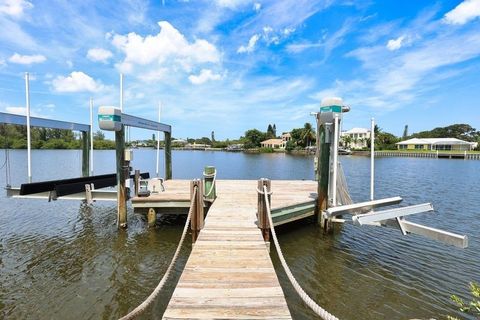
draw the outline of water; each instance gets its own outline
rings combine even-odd
[[[376,197],[403,196],[405,205],[432,202],[437,212],[420,214],[409,220],[469,235],[470,248],[460,249],[434,242],[415,235],[402,236],[398,230],[372,227],[357,227],[347,224],[336,230],[334,235],[324,235],[311,220],[279,228],[279,238],[287,260],[295,276],[312,298],[341,319],[376,319],[445,318],[447,314],[460,316],[449,299],[450,293],[468,297],[468,281],[480,281],[480,197],[477,186],[480,176],[480,161],[406,158],[378,158],[376,162]],[[185,217],[163,217],[159,226],[149,230],[141,217],[129,211],[129,229],[119,232],[116,228],[115,203],[95,203],[91,208],[75,201],[59,201],[7,199],[2,192],[0,199],[0,317],[8,319],[116,319],[141,302],[155,287],[168,265],[178,242]],[[203,166],[215,165],[220,179],[257,179],[264,176],[273,179],[313,179],[313,162],[311,157],[274,154],[251,155],[239,153],[188,151],[173,151],[173,178],[200,178]],[[32,151],[34,181],[79,176],[81,165],[80,151]],[[369,198],[369,159],[349,156],[341,159],[354,201],[363,201]],[[287,280],[273,250],[272,257],[294,319],[310,319],[315,317],[299,299]],[[191,247],[188,240],[173,278],[153,305],[143,318],[160,318],[188,256]],[[26,180],[26,151],[11,151],[12,185],[18,185]],[[154,150],[135,150],[133,167],[155,174],[155,154]],[[95,174],[112,173],[115,165],[113,151],[95,151]],[[3,169],[0,176],[0,185],[6,185]],[[0,167],[4,161],[0,155]]]

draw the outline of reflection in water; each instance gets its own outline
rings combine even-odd
[[[401,195],[406,205],[432,201],[437,214],[422,214],[410,219],[417,222],[469,235],[470,247],[464,250],[446,246],[417,236],[402,237],[397,230],[369,227],[358,227],[348,224],[336,229],[334,235],[324,235],[312,219],[279,228],[280,241],[287,260],[298,280],[313,299],[342,319],[397,319],[443,317],[447,314],[457,314],[448,296],[454,292],[466,297],[468,281],[480,281],[479,214],[478,205],[480,198],[476,188],[480,175],[480,161],[401,158],[382,158],[376,160],[377,198]],[[34,318],[39,319],[116,319],[144,300],[154,288],[165,271],[177,245],[186,217],[162,216],[156,229],[148,229],[142,217],[129,212],[129,230],[118,231],[116,227],[116,208],[114,203],[97,203],[90,207],[79,202],[6,199],[3,193],[0,198],[0,317],[10,319]],[[220,179],[257,179],[264,176],[273,179],[313,179],[312,157],[296,157],[282,154],[248,155],[240,153],[178,151],[173,154],[174,178],[200,178],[204,165],[215,165]],[[78,176],[81,165],[78,151],[33,151],[35,181]],[[367,158],[341,157],[353,200],[363,201],[369,198],[369,162]],[[291,311],[295,319],[310,319],[315,317],[299,299],[282,271],[276,253],[272,249],[272,256]],[[187,241],[173,277],[144,318],[160,318],[178,279],[191,247]],[[13,185],[20,185],[26,175],[26,151],[12,151]],[[95,151],[96,174],[114,172],[114,151]],[[154,150],[137,150],[134,159],[133,167],[154,173],[155,155]],[[4,175],[0,173],[0,185],[5,185]]]

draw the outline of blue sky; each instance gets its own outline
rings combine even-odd
[[[344,128],[368,127],[372,116],[385,131],[401,135],[406,124],[412,133],[455,123],[467,123],[480,130],[480,0],[450,1],[392,1],[278,0],[146,1],[138,0],[116,1],[56,1],[0,0],[0,112],[24,113],[25,99],[23,73],[31,73],[31,97],[32,115],[85,123],[89,121],[88,99],[93,96],[96,105],[119,105],[119,72],[125,75],[125,113],[157,119],[157,105],[162,102],[162,121],[173,125],[173,136],[182,138],[208,136],[214,131],[218,139],[237,138],[250,128],[266,130],[268,123],[275,123],[279,132],[302,126],[307,121],[313,122],[310,112],[318,110],[321,99],[330,96],[340,96],[353,109],[344,119]],[[148,137],[151,133],[136,128],[131,139]]]

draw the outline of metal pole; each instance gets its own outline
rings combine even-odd
[[[159,177],[159,167],[160,145],[160,131],[157,131],[157,144],[156,161],[156,176]],[[158,116],[158,122],[160,122],[161,116],[161,102],[159,103]]]
[[[338,139],[339,125],[339,121],[338,114],[335,114],[334,119],[334,138],[333,153],[334,151],[333,158],[333,168],[332,195],[332,205],[335,206],[337,205],[336,201],[337,191],[337,180],[338,158]]]
[[[93,98],[90,98],[90,175],[93,176],[94,174],[93,152]]]
[[[123,111],[123,75],[121,72],[120,77],[120,109],[122,113]]]
[[[28,178],[28,182],[31,183],[32,182],[31,161],[31,138],[30,117],[30,107],[29,86],[29,74],[27,71],[25,74],[26,100],[26,108],[27,130],[27,158]]]
[[[370,171],[371,169],[370,189],[370,200],[374,200],[374,160],[375,154],[374,156],[375,149],[374,145],[375,137],[374,128],[375,130],[375,122],[373,117],[371,120],[371,166]]]

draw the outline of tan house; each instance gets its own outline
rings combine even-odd
[[[292,135],[288,132],[284,133],[283,132],[281,138],[285,143],[285,144],[292,139],[291,136]]]
[[[269,139],[261,142],[261,147],[266,148],[281,149],[285,148],[285,143],[282,139],[278,139],[277,138],[273,139]]]

